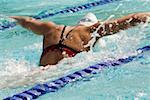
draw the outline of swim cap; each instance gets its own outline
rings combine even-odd
[[[96,16],[94,15],[96,14],[90,13],[87,14],[80,20],[78,24],[80,25],[89,26],[93,25],[98,22],[98,20]]]

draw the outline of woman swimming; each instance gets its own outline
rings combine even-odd
[[[96,32],[100,35],[95,39],[97,40],[102,37],[105,36],[114,34],[120,31],[137,25],[142,22],[143,23],[147,22],[148,18],[149,16],[150,18],[150,13],[148,12],[144,13],[141,13],[131,14],[127,16],[113,20],[109,20],[104,22],[100,22],[93,13],[89,13],[84,16],[79,22],[78,25],[74,26],[71,26],[59,25],[53,22],[44,22],[37,20],[33,18],[28,17],[16,16],[11,16],[11,18],[15,19],[21,26],[29,30],[30,30],[36,34],[41,35],[43,35],[43,52],[40,59],[40,66],[52,65],[56,64],[61,60],[66,57],[72,57],[79,53],[83,51],[87,51],[90,49],[89,45],[87,45],[92,38],[94,38],[90,35],[95,32]]]

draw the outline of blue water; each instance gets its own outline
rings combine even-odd
[[[100,46],[97,45],[93,52],[84,52],[79,54],[73,58],[65,59],[55,66],[51,66],[48,70],[44,71],[40,71],[38,64],[42,48],[42,36],[35,35],[31,32],[24,29],[19,26],[9,29],[0,32],[0,80],[0,99],[4,98],[27,89],[38,83],[40,83],[56,79],[62,76],[84,68],[90,65],[108,60],[116,59],[121,58],[125,56],[137,54],[136,49],[143,47],[150,44],[150,24],[145,24],[120,32],[112,36],[103,37],[100,41]],[[143,57],[136,60],[128,64],[122,65],[115,69],[111,68],[106,69],[102,72],[96,75],[91,78],[87,78],[78,82],[72,83],[67,85],[56,93],[51,93],[46,95],[39,98],[39,100],[56,100],[77,100],[75,99],[84,100],[149,100],[150,98],[150,52],[147,52],[142,55]],[[114,15],[113,19],[114,18],[122,17],[131,13],[142,12],[146,12],[150,11],[150,0],[124,0],[116,2],[96,7],[86,10],[75,13],[69,13],[46,18],[42,21],[53,21],[58,24],[75,25],[82,16],[88,12],[94,12],[100,20],[104,21],[111,16]],[[49,12],[55,12],[61,9],[68,7],[76,6],[90,2],[96,1],[98,0],[62,0],[64,1],[56,0],[4,0],[0,0],[0,23],[6,21],[13,21],[6,16],[17,15],[25,15],[29,16],[34,15],[38,15]]]

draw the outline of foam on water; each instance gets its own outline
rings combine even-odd
[[[119,32],[119,33],[114,35],[105,37],[100,39],[100,44],[97,44],[93,51],[94,52],[83,52],[77,55],[73,58],[66,58],[61,61],[55,66],[50,66],[49,69],[43,71],[39,68],[38,63],[42,49],[42,38],[38,38],[36,36],[20,27],[16,27],[12,30],[7,30],[0,33],[0,51],[1,55],[0,60],[0,89],[1,89],[0,93],[0,97],[4,97],[3,95],[9,95],[18,89],[22,90],[21,87],[28,87],[35,84],[52,80],[67,74],[84,68],[90,65],[96,64],[98,62],[102,62],[107,60],[111,60],[137,54],[136,49],[150,44],[150,33],[149,35],[150,29],[150,24],[140,25],[134,28]],[[103,20],[107,18],[112,15],[116,15],[113,17],[120,17],[127,14],[136,12],[149,11],[149,0],[138,0],[134,1],[128,0],[124,0],[120,2],[103,6],[90,10],[79,13],[56,16],[52,18],[45,20],[52,20],[58,23],[68,24],[71,25],[75,23],[75,21],[85,13],[91,11],[95,12],[97,16]],[[51,12],[58,10],[65,7],[77,4],[81,4],[80,0],[74,2],[70,1],[66,4],[64,3],[62,7],[55,8],[61,3],[51,1],[55,3],[54,5],[50,3],[42,3],[35,0],[31,1],[36,1],[34,5],[34,2],[33,2],[27,6],[29,8],[23,9],[25,8],[19,5],[23,2],[27,3],[29,1],[23,0],[25,1],[19,1],[5,0],[4,3],[8,3],[7,8],[9,8],[9,11],[5,9],[0,9],[0,11],[5,13],[0,15],[1,16],[0,22],[9,20],[8,18],[4,18],[4,15],[29,15],[31,14],[36,15],[44,13],[48,13],[43,11],[49,9],[48,11]],[[117,77],[121,77],[125,74],[129,74],[129,76],[124,78],[130,78],[130,81],[128,83],[136,76],[131,77],[136,71],[142,67],[142,71],[146,73],[149,69],[141,64],[149,64],[149,60],[145,61],[139,63],[136,62],[132,63],[132,67],[130,66],[126,66],[122,69],[115,73],[113,70],[109,69],[109,77],[101,77],[101,82],[104,83],[108,80],[115,76],[116,73],[121,75]],[[111,95],[105,93],[110,91],[103,91],[106,87],[110,88],[110,84],[104,84],[104,88],[102,85],[99,87],[91,87],[97,91],[97,88],[103,92],[105,92],[101,94],[107,97]],[[150,95],[143,90],[136,92],[137,99],[138,97]],[[120,87],[116,89],[121,92],[124,96],[123,91],[124,89]],[[116,85],[112,85],[114,86],[111,90],[112,94]],[[135,79],[140,82],[145,79]],[[118,84],[118,80],[116,78],[115,83],[113,84]],[[91,85],[96,84],[92,79]],[[119,81],[119,83],[124,84],[124,81]],[[39,11],[35,11],[38,5]],[[144,74],[138,74],[141,78]],[[131,87],[127,84],[122,86]],[[88,91],[88,86],[87,88],[82,90]],[[132,80],[135,84],[138,81]],[[15,6],[14,3],[18,4],[18,7]],[[84,0],[85,2],[89,2],[89,0]],[[124,69],[127,69],[123,73]],[[143,85],[148,83],[145,82]],[[117,95],[118,98],[122,98],[120,97]],[[149,56],[148,54],[144,56]]]
[[[50,79],[54,79],[65,74],[81,69],[98,62],[102,62],[104,61],[111,60],[131,55],[135,55],[137,52],[135,51],[142,42],[141,43],[141,39],[146,37],[145,36],[149,33],[146,32],[146,25],[144,28],[143,25],[139,25],[138,27],[126,30],[112,36],[108,36],[100,39],[104,41],[104,45],[103,43],[102,46],[97,44],[95,52],[83,52],[79,54],[78,54],[73,58],[66,58],[61,61],[55,66],[49,66],[49,69],[44,71],[37,67],[37,63],[34,63],[39,60],[39,56],[35,56],[35,54],[37,54],[41,52],[41,48],[42,44],[41,43],[37,43],[27,46],[23,47],[21,51],[19,49],[20,53],[16,53],[10,54],[11,56],[6,59],[0,65],[4,67],[1,70],[0,78],[4,78],[1,80],[0,87],[1,88],[15,87],[27,85],[32,85],[36,83],[45,82]],[[23,56],[16,60],[15,56],[18,55]],[[144,34],[141,28],[145,31]],[[141,33],[141,31],[142,32],[142,36]]]

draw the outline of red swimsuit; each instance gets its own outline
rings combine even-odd
[[[64,27],[61,34],[61,38],[58,44],[49,46],[47,48],[43,49],[42,55],[41,58],[50,51],[53,51],[58,50],[62,52],[62,53],[65,52],[66,53],[68,57],[73,57],[78,53],[80,52],[78,51],[77,51],[61,43],[64,41],[63,34],[66,28],[66,26],[64,26]],[[67,33],[66,38],[69,34],[73,29]]]

